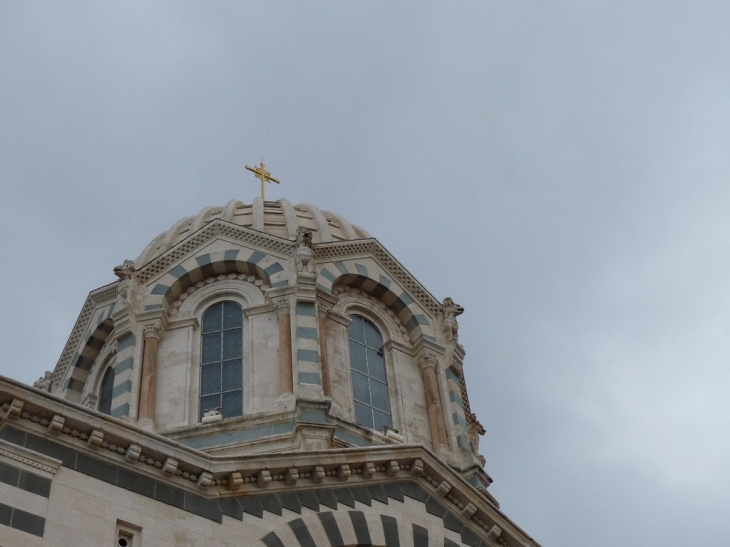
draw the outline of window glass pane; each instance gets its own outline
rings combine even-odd
[[[370,388],[372,399],[372,406],[379,410],[387,412],[389,411],[389,401],[387,385],[372,379],[370,382]]]
[[[221,360],[221,348],[220,333],[204,334],[203,337],[202,362],[203,364]]]
[[[222,325],[221,323],[223,302],[213,306],[206,311],[203,318],[203,332],[206,333],[221,330]]]
[[[369,375],[382,381],[386,381],[385,372],[385,362],[382,354],[377,352],[369,348],[367,349],[368,371]]]
[[[200,396],[200,417],[205,411],[221,407],[225,418],[243,415],[243,327],[243,312],[240,305],[232,301],[223,301],[212,306],[204,313],[202,321]]]
[[[235,391],[227,392],[222,394],[222,401],[223,417],[228,418],[242,415],[242,390],[237,390]]]
[[[234,360],[223,362],[222,390],[227,391],[242,388],[242,359],[236,359]]]
[[[392,428],[392,423],[391,416],[374,409],[373,414],[374,422],[373,429],[380,431],[385,426]]]
[[[369,380],[366,376],[355,371],[352,371],[353,394],[355,400],[369,405],[371,404],[370,399],[369,387],[368,386]]]
[[[391,426],[390,403],[382,336],[376,325],[363,317],[355,315],[351,317],[351,321],[348,330],[351,370],[356,419],[358,424],[378,430],[385,425]]]
[[[223,339],[222,360],[240,357],[242,356],[242,328],[232,329],[234,330],[223,331]]]
[[[103,378],[100,392],[99,411],[106,414],[111,414],[111,407],[115,373],[113,369],[109,368],[105,373]]]
[[[223,329],[229,329],[243,326],[242,325],[242,311],[239,305],[234,302],[228,301],[224,303],[223,314]]]
[[[211,395],[209,396],[201,397],[201,402],[200,417],[202,417],[206,411],[212,410],[220,407],[220,395]]]
[[[373,424],[372,413],[370,408],[355,401],[355,409],[356,423],[364,426],[372,428]]]
[[[363,319],[359,316],[353,316],[350,324],[348,327],[348,337],[359,342],[364,343],[363,324]]]
[[[355,370],[367,373],[367,367],[366,354],[365,347],[354,341],[350,341],[350,355],[351,367]]]
[[[367,320],[363,320],[363,325],[365,342],[367,346],[376,350],[382,351],[383,342],[379,332],[373,324]]]
[[[201,381],[201,395],[209,395],[215,393],[219,393],[221,390],[221,367],[220,362],[202,366]]]

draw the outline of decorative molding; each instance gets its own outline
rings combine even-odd
[[[146,283],[151,279],[167,270],[175,263],[211,239],[219,235],[256,247],[260,247],[284,255],[289,255],[295,247],[295,242],[245,227],[236,225],[216,218],[211,223],[197,231],[139,269],[137,275],[141,283]]]
[[[149,338],[154,338],[159,342],[162,338],[164,330],[161,324],[157,323],[152,324],[148,324],[143,327],[143,337],[146,341]]]
[[[2,409],[6,411],[6,417],[13,419],[17,419],[22,414],[22,410],[24,405],[24,402],[18,399],[13,399],[11,403],[5,409],[5,405]]]
[[[210,285],[213,285],[219,282],[234,279],[247,282],[258,288],[265,296],[267,291],[270,287],[265,281],[256,275],[243,273],[238,274],[234,273],[230,273],[209,277],[193,285],[180,294],[170,306],[169,313],[171,320],[177,317],[180,311],[182,304],[191,296],[200,289]]]
[[[381,300],[358,288],[344,285],[336,285],[333,293],[339,297],[337,301],[331,309],[328,316],[347,326],[351,320],[349,316],[352,313],[358,313],[357,310],[351,312],[350,308],[365,307],[364,314],[373,314],[388,326],[389,341],[397,342],[406,347],[413,348],[408,330],[403,324],[398,315]],[[345,317],[346,323],[341,319]]]
[[[207,471],[202,471],[199,475],[197,482],[197,486],[202,490],[206,490],[213,482],[213,474]]]
[[[0,440],[0,457],[4,457],[13,461],[47,473],[53,475],[55,474],[62,463],[61,461],[35,452],[8,442]]]
[[[289,298],[285,297],[284,299],[274,301],[273,303],[276,311],[277,317],[281,317],[283,315],[291,315],[291,304]]]
[[[52,434],[56,434],[60,433],[63,429],[65,422],[65,418],[59,415],[54,415],[48,425],[48,432]]]
[[[89,435],[87,443],[87,447],[94,449],[98,448],[102,444],[104,437],[103,431],[98,429],[94,429]]]
[[[33,405],[24,404],[19,420],[11,426],[21,426],[29,433],[44,437],[46,428],[54,417],[63,414],[65,422],[57,438],[45,437],[48,442],[58,443],[81,452],[95,453],[88,445],[89,438],[98,436],[90,423],[103,419],[104,438],[96,450],[107,450],[105,458],[109,463],[126,464],[130,469],[154,479],[162,471],[171,485],[189,492],[204,491],[207,499],[215,499],[239,485],[247,484],[275,492],[284,492],[296,476],[296,485],[305,487],[307,480],[316,485],[336,487],[346,481],[353,486],[411,476],[429,485],[433,494],[439,493],[460,513],[471,503],[476,509],[470,518],[482,531],[485,537],[496,524],[503,530],[497,542],[517,546],[513,539],[523,534],[499,512],[495,502],[472,486],[454,469],[421,445],[389,445],[296,453],[270,454],[264,460],[259,457],[218,458],[187,449],[158,435],[144,432],[121,422],[80,407],[24,387],[0,379],[0,393],[13,397],[15,391],[26,393]],[[44,400],[53,404],[54,412],[41,404]],[[13,387],[9,393],[5,387]]]
[[[420,302],[419,303],[436,317],[441,309],[441,303],[428,292],[375,238],[343,242],[320,243],[315,245],[315,257],[320,265],[327,260],[332,261],[353,256],[370,255],[374,256],[386,270],[390,272],[398,283]]]
[[[53,371],[51,382],[51,391],[55,391],[65,376],[75,352],[96,309],[103,304],[109,304],[116,301],[117,285],[121,282],[117,281],[91,292],[84,304],[61,355]]]
[[[172,475],[176,474],[178,467],[178,462],[175,458],[168,457],[165,461],[162,468],[162,472],[167,474]]]
[[[438,371],[439,365],[439,360],[436,354],[429,351],[424,351],[419,355],[417,359],[417,363],[422,372],[426,368],[431,367]]]

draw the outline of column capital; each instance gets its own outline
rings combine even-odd
[[[287,315],[291,315],[291,306],[289,298],[285,298],[280,300],[276,300],[272,302],[275,308],[277,316]]]
[[[148,324],[143,327],[143,338],[146,340],[150,338],[154,338],[159,342],[164,334],[164,330],[161,324]]]
[[[423,371],[428,368],[432,368],[437,371],[439,367],[439,362],[438,358],[436,354],[429,351],[424,351],[418,358],[417,363],[422,372]]]

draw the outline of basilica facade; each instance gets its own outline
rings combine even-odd
[[[1,547],[104,545],[125,547],[180,546],[223,547],[254,546],[534,546],[539,545],[504,514],[488,489],[491,482],[478,447],[484,430],[470,407],[463,371],[465,352],[458,339],[458,317],[464,309],[449,298],[436,299],[371,235],[339,215],[310,205],[258,199],[249,204],[234,200],[183,219],[153,240],[138,257],[113,268],[117,281],[90,292],[57,365],[32,387],[0,377],[0,543]]]

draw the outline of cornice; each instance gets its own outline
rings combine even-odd
[[[453,469],[423,445],[388,445],[288,453],[218,457],[187,447],[158,435],[52,395],[33,390],[15,381],[0,377],[0,403],[3,415],[3,423],[73,449],[168,483],[211,499],[232,496],[233,492],[249,494],[311,489],[313,485],[365,485],[400,479],[416,480],[430,492],[440,495],[449,508],[474,525],[485,537],[497,527],[501,532],[497,542],[510,547],[537,545],[489,500],[483,496]]]
[[[0,439],[0,456],[17,463],[36,472],[42,471],[49,475],[54,475],[62,463],[61,461],[25,448],[12,443],[9,443]]]

